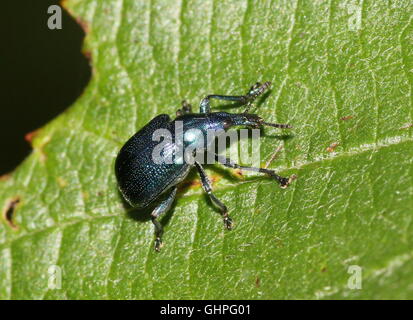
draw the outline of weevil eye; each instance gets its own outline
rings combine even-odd
[[[223,124],[224,130],[226,130],[230,128],[232,124],[232,122],[228,120],[224,120]]]

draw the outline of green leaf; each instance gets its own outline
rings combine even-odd
[[[70,109],[39,131],[33,141],[33,152],[15,172],[2,178],[0,184],[0,205],[3,209],[0,226],[0,298],[25,299],[167,298],[260,299],[287,298],[413,298],[413,168],[413,35],[412,8],[410,1],[252,1],[193,1],[66,0],[65,5],[87,32],[84,50],[92,55],[93,78],[82,95]],[[267,129],[261,140],[261,157],[263,165],[278,151],[271,167],[285,175],[297,174],[298,178],[287,190],[281,190],[273,181],[257,176],[241,179],[216,166],[209,167],[216,195],[226,203],[236,224],[235,230],[226,233],[218,213],[204,195],[199,184],[193,184],[180,194],[173,212],[163,218],[165,246],[159,254],[153,251],[153,227],[147,215],[136,216],[126,210],[117,189],[113,166],[117,151],[132,134],[159,113],[174,114],[183,98],[195,104],[209,93],[242,94],[257,80],[273,82],[272,91],[254,110],[266,119],[294,125],[291,139],[279,139],[277,129]],[[56,270],[62,274],[61,290],[50,287]],[[361,279],[361,289],[351,289],[356,279]],[[361,274],[350,272],[353,265],[360,267]]]

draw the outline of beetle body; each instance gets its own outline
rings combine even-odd
[[[115,170],[121,193],[131,206],[140,208],[148,206],[163,193],[172,187],[180,183],[186,177],[190,170],[194,165],[175,157],[172,160],[173,163],[154,163],[152,151],[160,142],[153,139],[155,131],[159,129],[164,129],[172,133],[172,143],[169,145],[164,145],[164,149],[179,149],[175,142],[176,134],[176,124],[179,120],[182,124],[184,134],[192,129],[199,130],[202,135],[198,137],[187,139],[185,135],[183,141],[183,149],[195,144],[202,139],[200,145],[204,146],[204,150],[208,149],[209,145],[206,140],[208,130],[214,130],[224,132],[237,123],[237,121],[240,115],[223,112],[216,112],[205,114],[189,114],[178,116],[175,120],[171,121],[170,117],[164,114],[158,115],[128,140],[119,153],[115,165]],[[252,118],[255,115],[245,115]]]
[[[183,103],[183,109],[177,111],[177,116],[173,121],[169,116],[164,114],[158,115],[131,137],[120,150],[115,163],[115,171],[120,192],[128,203],[133,207],[144,208],[155,202],[161,201],[151,214],[155,229],[156,236],[155,249],[159,251],[161,244],[162,227],[157,218],[163,213],[169,210],[175,197],[178,184],[183,181],[193,167],[196,166],[201,177],[202,185],[214,204],[218,206],[224,218],[225,225],[229,230],[232,225],[226,206],[213,195],[211,185],[200,162],[189,162],[184,151],[188,147],[196,147],[198,151],[208,151],[214,140],[207,139],[209,131],[214,131],[220,134],[235,126],[258,127],[264,125],[280,128],[289,128],[289,125],[265,123],[262,118],[254,114],[242,113],[210,112],[209,100],[212,98],[224,100],[237,101],[248,105],[269,86],[268,82],[262,85],[258,83],[244,96],[230,96],[210,95],[203,99],[200,106],[200,113],[192,113],[190,105]],[[235,164],[228,159],[219,159],[219,155],[215,155],[220,162],[226,166],[265,173],[274,178],[284,187],[291,183],[289,179],[278,176],[271,170],[267,169],[246,167]],[[163,143],[163,149],[159,154],[160,162],[154,158],[154,152],[161,142],[154,138],[158,130],[171,133],[171,140]],[[176,152],[180,147],[183,153]],[[181,133],[183,140],[178,140]]]

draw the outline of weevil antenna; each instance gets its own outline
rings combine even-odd
[[[290,126],[292,125],[286,124],[270,123],[266,122],[261,122],[261,125],[266,126],[277,128],[286,129],[290,129],[294,127]]]

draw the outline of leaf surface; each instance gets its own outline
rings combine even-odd
[[[3,208],[0,230],[0,298],[23,299],[96,299],[100,298],[165,299],[383,298],[413,298],[412,222],[413,212],[413,36],[412,7],[410,1],[211,1],[197,0],[187,1],[69,0],[63,3],[87,31],[84,50],[92,55],[93,77],[82,96],[63,114],[40,130],[33,141],[33,152],[17,170],[0,181],[0,204]],[[207,93],[242,94],[257,81],[272,81],[272,92],[253,109],[268,121],[293,124],[292,138],[280,139],[276,130],[266,129],[261,141],[261,157],[263,166],[277,153],[270,166],[284,175],[296,174],[298,178],[288,189],[282,190],[272,181],[257,175],[243,179],[213,165],[208,171],[214,182],[215,194],[227,204],[236,223],[236,229],[226,233],[218,213],[204,195],[198,182],[181,192],[173,211],[161,220],[165,226],[164,247],[159,255],[153,249],[153,228],[148,216],[128,213],[117,190],[113,167],[117,151],[131,135],[159,113],[173,115],[184,98],[196,105]],[[351,289],[355,274],[349,273],[353,265],[361,267],[361,289]],[[61,290],[50,288],[56,269],[62,274]]]

